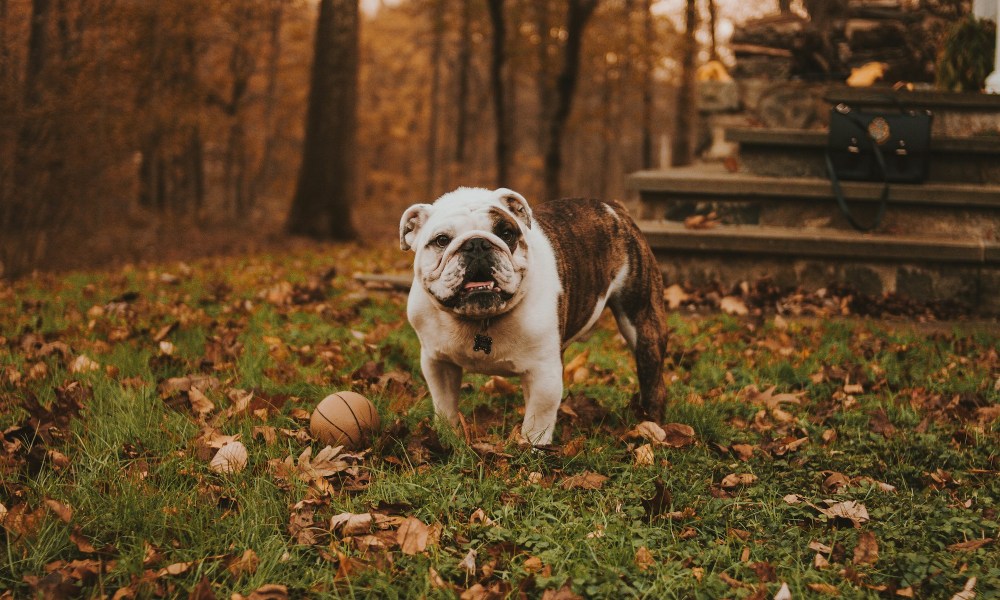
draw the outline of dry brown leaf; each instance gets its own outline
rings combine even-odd
[[[372,513],[364,513],[358,514],[345,512],[331,517],[330,528],[332,532],[337,533],[342,537],[361,535],[370,533],[374,521]]]
[[[588,471],[565,478],[560,482],[560,486],[564,489],[583,489],[594,490],[601,489],[608,477],[600,474]]]
[[[645,444],[638,447],[633,451],[635,465],[640,466],[651,466],[655,464],[655,455],[651,444]]]
[[[487,526],[493,526],[494,522],[486,515],[485,511],[481,508],[477,508],[470,516],[469,520],[469,524],[472,525],[481,524]]]
[[[841,518],[850,520],[855,527],[859,528],[862,523],[869,521],[869,515],[865,506],[855,501],[845,501],[830,504],[829,508],[815,507],[822,513],[831,518]]]
[[[199,416],[203,416],[215,410],[215,404],[197,387],[192,387],[188,392],[188,399],[195,414]]]
[[[742,444],[739,443],[730,445],[730,449],[735,456],[740,460],[747,461],[752,457],[754,451],[754,447],[748,444]]]
[[[878,559],[878,544],[874,534],[867,531],[858,535],[858,543],[855,548],[852,563],[858,565],[872,565],[876,563]]]
[[[429,527],[417,518],[413,517],[408,517],[402,524],[397,532],[397,542],[400,546],[404,554],[413,555],[423,552],[427,547],[431,531]]]
[[[773,600],[792,600],[792,595],[788,586],[786,582],[782,582],[781,586],[779,590],[775,595]]]
[[[560,588],[554,590],[550,589],[544,591],[541,597],[542,600],[582,600],[583,597],[573,592],[570,584],[566,583]]]
[[[573,381],[575,373],[578,369],[585,368],[588,360],[590,349],[588,348],[576,356],[569,362],[564,367],[563,377],[565,382],[568,383]]]
[[[69,366],[69,371],[73,374],[90,372],[98,370],[101,368],[100,364],[83,354],[81,354],[72,361]]]
[[[947,549],[951,551],[975,551],[982,547],[992,543],[995,540],[992,538],[981,538],[977,539],[973,539],[949,545]]]
[[[97,549],[93,545],[82,533],[79,527],[74,527],[70,534],[70,539],[82,553],[89,554],[96,553]]]
[[[231,600],[288,600],[289,597],[287,587],[280,584],[266,584],[254,590],[249,596],[244,597],[234,594]]]
[[[665,436],[661,444],[673,448],[682,448],[694,444],[694,440],[695,433],[694,429],[688,425],[677,423],[669,423],[662,426]]]
[[[73,514],[72,508],[68,505],[53,499],[46,499],[44,502],[48,507],[59,519],[65,523],[69,523],[71,521]]]
[[[682,303],[688,300],[690,296],[686,293],[682,287],[677,284],[673,284],[664,290],[663,297],[667,304],[669,309],[674,310],[680,307]]]
[[[277,431],[275,427],[271,426],[254,426],[252,430],[253,439],[259,437],[264,441],[265,445],[269,445],[274,444],[277,440]]]
[[[839,588],[833,585],[825,583],[810,583],[806,585],[811,590],[826,595],[835,596],[839,596]]]
[[[655,564],[655,560],[652,554],[646,546],[640,546],[635,553],[635,562],[640,571],[646,571]]]
[[[468,576],[473,577],[476,575],[477,570],[476,561],[477,553],[475,549],[470,549],[469,551],[459,564],[459,568],[465,572]]]
[[[829,560],[821,554],[817,553],[814,558],[814,568],[821,569],[829,566]]]
[[[258,555],[251,549],[246,549],[242,555],[231,560],[226,568],[233,577],[239,577],[243,574],[252,574],[256,572],[260,562]]]
[[[198,561],[191,561],[189,562],[180,562],[171,564],[157,571],[156,576],[158,577],[171,576],[175,576],[183,574],[190,570]]]
[[[650,442],[660,444],[666,437],[666,432],[656,423],[649,421],[644,421],[637,425],[633,430],[629,432],[628,437],[640,437]]]
[[[522,566],[526,572],[531,573],[535,573],[541,571],[544,565],[539,557],[535,556],[529,556],[524,562]]]
[[[212,471],[219,473],[237,473],[242,471],[246,467],[248,460],[248,453],[246,448],[239,440],[225,445],[220,448],[210,462],[209,467]]]
[[[975,588],[977,584],[977,577],[971,577],[965,583],[962,590],[958,592],[951,597],[951,600],[973,600],[976,596]]]
[[[489,395],[511,395],[516,394],[518,390],[517,386],[504,377],[500,376],[492,376],[485,382],[481,388],[482,392]]]
[[[52,449],[47,451],[46,456],[52,466],[57,470],[66,469],[70,464],[70,459],[64,454],[57,450]]]
[[[724,312],[731,315],[742,316],[748,315],[749,311],[745,303],[737,297],[731,296],[723,296],[719,302],[719,308]]]
[[[733,473],[724,477],[720,483],[721,487],[729,489],[752,484],[758,480],[757,476],[751,473]]]

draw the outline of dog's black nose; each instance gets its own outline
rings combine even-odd
[[[486,239],[479,237],[474,237],[465,241],[462,246],[462,251],[476,257],[480,257],[489,254],[494,246]]]

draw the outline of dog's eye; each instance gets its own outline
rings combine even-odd
[[[440,248],[446,248],[450,243],[452,239],[448,236],[443,234],[436,237],[433,241],[434,244]]]
[[[516,240],[517,234],[511,229],[503,229],[498,233],[498,237],[507,244],[512,244]]]

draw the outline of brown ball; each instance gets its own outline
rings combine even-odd
[[[362,395],[349,391],[341,391],[328,396],[319,403],[312,414],[310,422],[310,430],[314,438],[325,444],[333,446],[343,445],[348,448],[357,449],[364,445],[371,434],[380,428],[380,418],[373,404]]]

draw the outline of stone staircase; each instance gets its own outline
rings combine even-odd
[[[855,107],[892,109],[898,102],[907,107],[928,108],[935,113],[931,145],[931,167],[927,181],[921,184],[892,184],[883,224],[871,234],[854,231],[839,210],[825,172],[826,130],[730,128],[725,137],[738,145],[738,169],[734,172],[717,163],[677,169],[635,172],[628,177],[628,187],[638,192],[640,226],[657,254],[668,281],[728,287],[767,278],[780,287],[814,289],[837,284],[873,297],[893,292],[916,301],[955,301],[975,312],[1000,315],[1000,96],[909,92],[895,93],[889,90],[829,88],[824,99],[832,105],[843,101]],[[844,193],[860,220],[871,220],[881,189],[881,183],[843,182]],[[685,219],[716,213],[710,227],[685,227]]]

